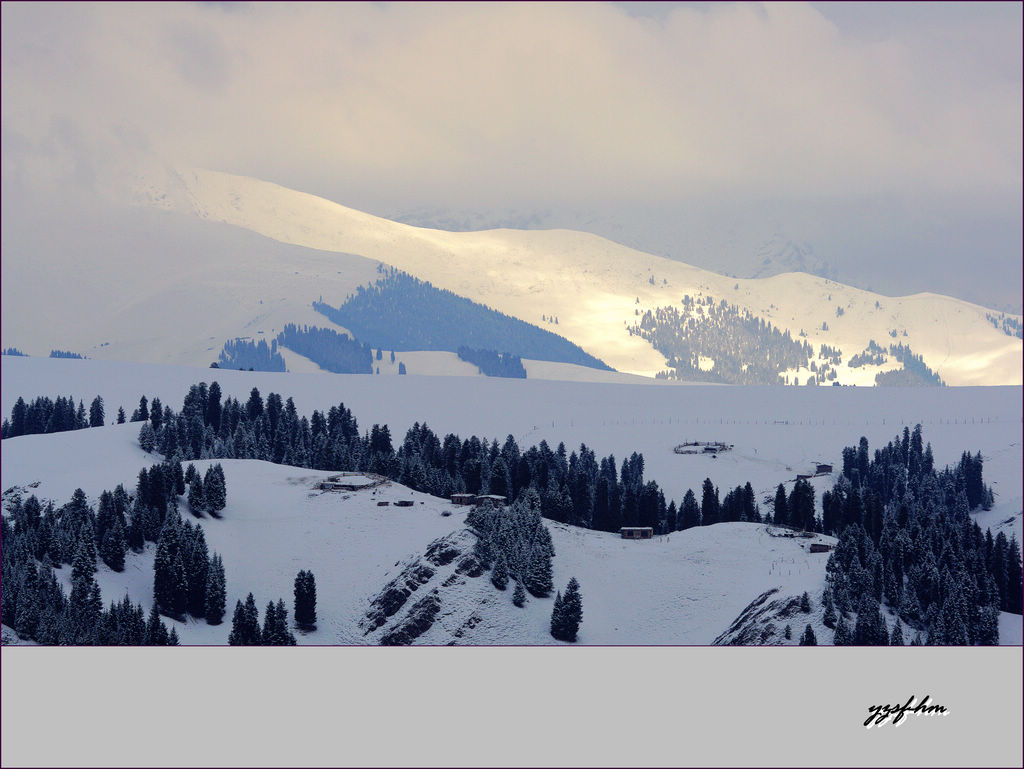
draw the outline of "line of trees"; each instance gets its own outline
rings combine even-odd
[[[278,343],[308,358],[325,370],[335,373],[346,373],[369,374],[373,372],[372,363],[372,352],[369,345],[363,344],[345,334],[338,333],[334,330],[304,325],[300,327],[295,324],[287,324],[274,342]],[[381,360],[378,349],[378,360]]]
[[[284,359],[277,350],[277,339],[273,340],[269,346],[263,338],[257,342],[240,338],[227,341],[218,357],[218,368],[276,372],[285,372],[286,368]]]
[[[493,350],[474,349],[463,345],[458,348],[457,354],[460,359],[473,364],[486,376],[513,378],[526,378],[527,374],[520,357],[509,353],[499,353]]]
[[[10,419],[5,419],[0,430],[0,435],[4,439],[28,435],[52,433],[103,426],[105,418],[105,410],[103,400],[98,394],[93,400],[87,413],[83,401],[79,400],[77,408],[73,396],[58,396],[53,400],[45,396],[39,396],[27,404],[23,397],[19,397],[12,408]]]

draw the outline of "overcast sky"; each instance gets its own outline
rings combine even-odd
[[[742,271],[742,254],[778,233],[809,246],[843,278],[889,293],[939,289],[992,305],[1020,307],[1022,172],[1022,5],[966,5],[496,4],[74,5],[2,4],[2,159],[5,190],[58,186],[87,190],[147,153],[178,163],[255,176],[383,215],[408,209],[455,210],[499,217],[506,211],[544,212],[546,224],[592,220],[601,233],[711,268],[721,248],[721,271]]]

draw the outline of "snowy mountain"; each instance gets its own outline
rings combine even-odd
[[[310,306],[320,298],[336,307],[359,286],[372,283],[382,262],[513,317],[557,333],[613,367],[618,375],[551,362],[525,363],[529,376],[602,381],[629,381],[669,369],[665,354],[628,329],[649,311],[680,306],[683,297],[729,303],[819,351],[824,344],[837,349],[843,360],[835,369],[838,383],[872,385],[877,373],[901,366],[892,356],[885,363],[852,368],[847,363],[871,343],[907,345],[949,385],[1018,384],[1022,381],[1022,341],[997,329],[982,307],[930,293],[898,298],[880,296],[803,273],[786,273],[762,279],[735,279],[634,250],[583,232],[556,230],[452,232],[418,228],[365,214],[314,196],[258,180],[202,170],[176,171],[150,171],[139,183],[131,207],[106,206],[55,227],[43,217],[3,231],[2,343],[40,356],[57,347],[95,358],[207,366],[230,338],[271,339],[288,323],[332,326]],[[406,364],[410,373],[474,373],[473,368],[440,351],[412,351]],[[315,370],[319,367],[285,350],[291,370]],[[812,373],[804,363],[782,373],[805,383]],[[557,327],[544,320],[558,317]]]
[[[725,301],[797,337],[801,331],[815,348],[825,344],[841,350],[844,362],[864,350],[872,340],[886,344],[895,339],[909,346],[950,385],[1016,384],[1022,381],[1022,342],[1001,332],[986,318],[986,308],[934,294],[889,298],[802,273],[784,273],[763,279],[736,279],[636,251],[581,231],[489,230],[479,232],[446,232],[409,226],[365,214],[320,198],[267,182],[198,169],[152,174],[139,181],[136,203],[188,213],[207,221],[230,224],[284,242],[328,253],[356,255],[391,265],[440,287],[536,325],[552,314],[560,318],[559,333],[618,370],[650,377],[666,367],[666,359],[645,340],[624,330],[648,309],[678,305],[683,295],[711,297],[716,302]],[[839,383],[873,384],[875,373],[897,366],[894,360],[881,367],[839,368]],[[343,299],[342,287],[332,277],[320,292],[319,277],[335,275],[327,267],[318,275],[317,294]],[[282,289],[280,303],[300,302],[300,297]]]
[[[676,501],[708,477],[723,490],[750,480],[761,505],[780,482],[791,490],[795,474],[813,469],[816,460],[838,464],[840,450],[864,434],[875,447],[896,436],[909,414],[922,423],[938,464],[955,463],[964,448],[983,451],[986,481],[997,491],[994,509],[977,515],[980,524],[1022,538],[1020,388],[947,388],[892,391],[858,388],[679,388],[458,377],[333,377],[229,371],[85,360],[52,360],[3,356],[1,409],[8,413],[17,397],[60,392],[86,399],[101,394],[111,415],[121,405],[129,412],[142,393],[177,408],[189,385],[216,377],[225,395],[246,400],[252,387],[293,397],[301,414],[328,408],[342,397],[364,427],[386,422],[397,438],[414,422],[427,423],[437,432],[498,437],[511,434],[523,449],[542,440],[571,449],[583,441],[600,455],[643,452],[646,472]],[[227,480],[228,504],[220,518],[198,517],[211,549],[225,558],[229,608],[252,591],[260,608],[282,596],[289,605],[295,572],[310,568],[317,576],[320,629],[299,639],[299,643],[378,643],[425,613],[415,643],[547,644],[552,598],[530,598],[522,609],[461,561],[472,548],[474,535],[465,529],[465,509],[395,483],[347,493],[321,492],[315,485],[329,473],[251,460],[222,460]],[[553,584],[561,591],[572,576],[581,583],[584,605],[580,644],[707,644],[776,627],[763,643],[783,643],[779,614],[744,618],[744,610],[767,590],[784,603],[808,591],[814,600],[811,615],[791,615],[794,644],[805,623],[811,623],[821,644],[830,638],[820,621],[826,554],[809,552],[809,540],[776,537],[763,524],[723,523],[633,543],[610,534],[548,522],[555,550]],[[0,487],[62,503],[81,487],[95,506],[99,493],[120,483],[133,490],[138,470],[160,460],[138,447],[139,423],[14,438],[0,443]],[[154,546],[132,556],[119,574],[100,564],[96,577],[106,602],[128,595],[148,608],[152,600]],[[383,624],[369,630],[364,620],[388,585],[415,573],[417,585]],[[224,643],[230,626],[191,621],[173,623],[184,643]],[[732,442],[734,449],[716,458],[674,454],[674,445],[694,438]],[[1020,619],[1004,615],[999,629],[1004,642],[1020,641]],[[817,504],[835,476],[813,477]],[[69,568],[57,573],[67,588]],[[195,460],[201,472],[212,461]]]

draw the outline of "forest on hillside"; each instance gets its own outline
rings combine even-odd
[[[813,355],[813,347],[805,341],[794,340],[787,331],[782,331],[764,320],[723,300],[717,304],[711,296],[693,298],[687,295],[682,298],[681,307],[666,306],[647,311],[629,330],[630,334],[642,337],[667,358],[669,369],[659,374],[661,378],[736,384],[785,384],[782,371],[808,367]],[[701,365],[705,359],[712,362],[710,367]]]
[[[396,269],[382,270],[382,277],[369,287],[361,286],[337,308],[320,301],[313,303],[313,308],[372,347],[397,351],[436,350],[455,352],[462,346],[478,349],[487,349],[528,359],[570,363],[610,371],[607,365],[562,337],[420,280]]]

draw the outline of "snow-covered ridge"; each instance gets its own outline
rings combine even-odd
[[[787,273],[763,279],[734,279],[671,260],[639,252],[587,233],[559,230],[452,232],[419,228],[386,220],[304,193],[264,181],[193,168],[182,172],[153,173],[140,182],[135,202],[187,213],[205,220],[230,224],[282,242],[339,254],[358,255],[395,266],[431,283],[537,325],[543,316],[558,315],[558,332],[620,371],[649,376],[666,367],[663,357],[642,339],[624,333],[625,326],[634,322],[636,311],[678,303],[684,294],[712,296],[746,309],[796,336],[802,329],[815,347],[823,343],[842,350],[844,361],[840,369],[842,383],[871,384],[876,369],[848,369],[844,362],[866,347],[870,339],[886,345],[893,331],[950,385],[1022,383],[1022,340],[1006,336],[987,322],[985,307],[930,293],[890,298],[802,273]]]

